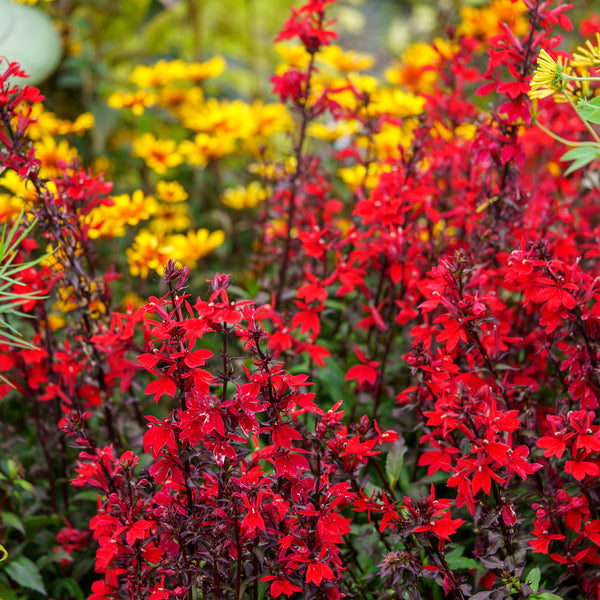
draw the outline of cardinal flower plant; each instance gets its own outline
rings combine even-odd
[[[226,238],[224,231],[199,230],[182,242],[138,224],[188,199],[181,183],[148,180],[160,193],[160,206],[147,190],[125,197],[112,195],[112,185],[68,151],[49,170],[36,145],[40,91],[11,83],[23,71],[4,59],[0,73],[0,178],[7,222],[23,211],[13,230],[0,295],[7,326],[0,330],[0,361],[3,377],[0,543],[9,554],[0,571],[3,598],[54,597],[146,599],[339,598],[402,599],[600,598],[600,369],[600,235],[597,114],[598,18],[581,20],[580,36],[597,36],[569,55],[561,37],[574,29],[564,2],[497,0],[481,8],[464,8],[446,36],[411,48],[386,71],[387,84],[366,73],[373,60],[335,45],[334,1],[311,0],[293,12],[276,40],[285,60],[271,80],[277,108],[253,107],[266,138],[259,149],[226,132],[237,109],[195,90],[195,83],[224,69],[222,62],[160,64],[137,71],[136,84],[157,88],[140,104],[121,96],[110,103],[138,114],[165,108],[167,83],[186,81],[170,108],[195,137],[160,153],[158,138],[145,137],[135,151],[159,175],[192,167],[215,172],[236,153],[252,163],[222,198],[232,211],[242,209],[246,237],[228,243],[247,244],[248,259],[240,269],[222,253],[208,257]],[[135,242],[129,249],[130,274],[118,273],[107,256],[108,242],[129,229]],[[140,306],[120,301],[138,275],[161,274]],[[266,110],[288,137],[271,143]],[[200,261],[219,272],[202,280],[194,272]],[[204,111],[205,121],[192,120],[191,95]],[[201,128],[218,112],[223,118],[213,132]]]

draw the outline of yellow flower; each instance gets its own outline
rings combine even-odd
[[[570,82],[565,83],[563,80],[563,74],[568,74],[569,68],[562,61],[560,56],[556,62],[543,48],[537,58],[537,66],[530,84],[530,98],[543,98],[561,92],[572,93],[572,87]]]
[[[182,185],[176,181],[159,181],[156,186],[156,194],[160,201],[171,204],[184,201],[188,198],[188,194]]]
[[[401,148],[407,149],[410,147],[413,137],[413,132],[416,126],[416,119],[410,119],[403,122],[401,126],[385,126],[377,133],[372,136],[375,152],[379,161],[385,161],[389,159],[399,159],[401,156]]]
[[[172,257],[190,268],[194,268],[199,260],[212,252],[224,242],[225,235],[223,230],[217,230],[211,233],[206,229],[200,229],[196,231],[189,231],[187,235],[181,234],[176,234],[169,237],[168,240],[173,249]]]
[[[129,77],[130,81],[140,88],[148,88],[164,86],[173,82],[186,79],[187,75],[187,65],[183,60],[179,59],[168,61],[163,59],[152,65],[139,65],[133,69]]]
[[[129,311],[131,307],[131,309],[135,310],[142,307],[146,304],[147,300],[143,298],[135,292],[127,292],[121,301],[120,306],[122,311]]]
[[[216,56],[202,63],[191,63],[187,65],[186,80],[192,81],[195,83],[199,83],[208,78],[215,77],[224,72],[227,66],[225,59],[221,56]]]
[[[139,276],[145,279],[149,276],[150,271],[154,271],[161,275],[164,266],[173,255],[174,247],[170,244],[161,236],[155,235],[145,229],[141,229],[138,233],[131,248],[126,249],[126,252],[131,274],[134,276]]]
[[[264,179],[271,180],[275,180],[282,179],[297,169],[297,162],[296,158],[292,156],[287,159],[285,163],[264,164],[254,163],[249,165],[248,170],[252,173],[258,175]]]
[[[320,61],[337,69],[344,72],[360,71],[370,69],[375,62],[374,58],[368,55],[360,54],[353,50],[345,51],[339,46],[335,45],[331,45],[325,47],[318,56]]]
[[[54,113],[44,110],[42,103],[37,103],[32,106],[31,120],[27,128],[27,134],[30,139],[34,141],[46,136],[74,134],[79,135],[94,126],[94,116],[90,113],[84,113],[77,118],[74,122],[67,120],[59,119]]]
[[[157,209],[152,220],[150,221],[149,226],[150,230],[154,233],[161,234],[187,229],[190,225],[191,219],[188,207],[184,204],[161,204]]]
[[[194,131],[224,135],[228,135],[235,138],[247,138],[252,135],[253,130],[249,105],[240,100],[227,101],[211,98],[193,112],[183,116],[183,124]]]
[[[133,147],[134,156],[143,158],[147,165],[158,174],[162,175],[166,173],[168,168],[175,167],[181,164],[184,160],[182,155],[176,150],[177,144],[175,140],[169,139],[157,139],[152,133],[146,133],[134,140]]]
[[[276,74],[281,74],[290,67],[294,67],[301,70],[307,68],[310,61],[310,55],[304,46],[305,45],[290,45],[283,43],[275,44],[275,50],[284,61],[285,64],[277,66]]]
[[[226,155],[232,153],[235,149],[235,145],[232,139],[226,136],[220,137],[212,136],[206,133],[198,133],[195,137],[193,142],[189,140],[185,140],[180,143],[178,150],[185,158],[190,165],[194,166],[198,165],[203,166],[207,164],[213,159],[221,158]]]
[[[484,41],[501,33],[501,24],[507,24],[516,35],[520,36],[525,34],[528,26],[526,5],[520,0],[516,2],[512,0],[495,0],[487,6],[477,8],[468,6],[462,7],[460,11],[461,22],[457,28],[458,35],[466,35]]]
[[[291,126],[293,122],[289,112],[286,106],[278,103],[272,104],[265,104],[261,101],[257,99],[249,108],[249,119],[252,129],[250,139],[252,139],[256,136],[263,138],[269,137],[280,131],[285,130]]]
[[[594,45],[588,40],[586,43],[585,47],[579,46],[576,52],[573,53],[573,58],[571,61],[571,65],[575,67],[600,67],[600,33],[596,33],[596,45]]]
[[[341,120],[339,121],[333,121],[326,123],[312,123],[308,126],[307,133],[309,136],[328,142],[333,142],[343,137],[350,137],[357,133],[359,129],[359,123],[355,120]]]
[[[93,209],[85,219],[89,227],[89,237],[92,239],[122,237],[126,234],[125,226],[136,226],[140,221],[149,219],[157,211],[158,205],[153,196],[145,196],[142,190],[136,190],[131,196],[124,194],[112,197],[113,205],[109,206],[101,205]]]
[[[226,205],[238,210],[242,210],[254,207],[265,200],[271,192],[269,188],[263,188],[260,183],[255,181],[251,183],[246,187],[241,186],[227,189],[221,197],[221,202]]]
[[[156,94],[147,92],[142,90],[139,90],[133,93],[125,93],[118,91],[112,94],[108,99],[108,105],[113,108],[117,109],[124,108],[129,108],[134,115],[138,116],[144,113],[145,108],[152,106],[157,102],[157,98]]]
[[[36,144],[36,156],[41,162],[41,168],[40,173],[42,177],[50,179],[59,176],[63,169],[67,168],[74,160],[78,158],[78,153],[76,149],[70,146],[66,140],[62,140],[57,144],[55,138],[48,136],[43,136]]]
[[[368,189],[374,189],[378,183],[381,173],[392,170],[390,164],[371,163],[368,174],[364,165],[359,164],[352,167],[338,169],[337,174],[348,187],[353,191],[361,187]]]
[[[5,193],[0,193],[0,223],[8,223],[13,221],[20,213],[24,206],[23,201],[17,196]]]
[[[384,88],[380,88],[372,94],[371,99],[366,109],[367,115],[371,117],[380,117],[386,115],[400,117],[416,116],[422,113],[424,109],[426,101],[424,97],[405,92],[399,89]]]
[[[402,55],[400,61],[394,63],[393,66],[385,71],[385,76],[388,81],[394,85],[400,86],[414,92],[426,92],[431,91],[433,84],[437,78],[437,73],[431,68],[427,68],[436,66],[440,59],[440,55],[433,45],[422,42],[415,42],[408,47]]]

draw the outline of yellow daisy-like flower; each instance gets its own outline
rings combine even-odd
[[[372,56],[360,54],[353,50],[345,51],[339,46],[335,45],[331,45],[325,47],[319,55],[319,60],[324,63],[339,70],[346,73],[356,71],[360,71],[369,69],[374,65],[375,60]]]
[[[143,159],[150,168],[160,175],[164,175],[168,168],[179,166],[183,161],[183,157],[177,150],[177,144],[175,140],[169,139],[157,139],[152,133],[145,133],[136,139],[133,144],[133,149],[134,155]]]
[[[187,65],[186,79],[195,83],[199,83],[208,78],[215,77],[223,73],[228,65],[222,56],[216,56],[202,63],[191,63]]]
[[[334,142],[342,137],[351,137],[359,131],[360,125],[358,121],[354,120],[341,120],[339,121],[332,121],[328,123],[310,123],[307,129],[307,134],[312,137],[328,142]]]
[[[50,179],[59,176],[62,170],[70,165],[72,161],[78,158],[78,153],[76,149],[70,146],[66,140],[62,140],[57,144],[55,138],[48,136],[43,136],[36,144],[36,156],[41,162],[41,168],[40,173],[42,177]]]
[[[93,209],[86,218],[86,222],[89,226],[89,237],[92,239],[122,237],[126,232],[125,226],[135,226],[141,221],[149,219],[157,210],[158,206],[156,200],[151,196],[145,196],[142,190],[135,190],[131,196],[124,194],[112,197],[113,204],[109,206],[101,205]]]
[[[161,59],[153,65],[139,65],[134,68],[129,77],[130,81],[139,88],[147,88],[158,87],[169,84],[175,81],[185,80],[187,76],[187,65],[183,60],[179,59],[168,61]]]
[[[158,207],[152,221],[148,224],[151,231],[158,234],[163,234],[187,229],[191,223],[191,219],[188,207],[184,204],[163,204]]]
[[[275,50],[284,61],[286,63],[278,66],[276,71],[279,75],[290,67],[294,67],[302,70],[306,68],[310,62],[310,55],[303,45],[290,45],[283,43],[275,44]]]
[[[563,74],[567,73],[568,67],[562,61],[561,57],[556,61],[542,48],[537,60],[537,66],[530,84],[531,90],[529,94],[530,98],[543,98],[554,94],[558,92],[572,91],[565,89],[569,87],[569,83],[565,84],[563,80]]]
[[[131,274],[134,276],[139,276],[145,279],[152,270],[162,275],[164,265],[173,255],[174,251],[174,247],[166,240],[161,236],[157,236],[142,228],[136,236],[132,247],[127,249],[126,252]]]
[[[182,185],[176,181],[159,181],[156,186],[156,194],[159,200],[171,204],[185,201],[188,197],[188,194]]]
[[[213,136],[206,133],[200,133],[195,136],[194,141],[186,140],[182,141],[179,147],[179,151],[186,159],[188,163],[193,166],[205,166],[210,160],[220,158],[235,151],[235,142],[228,136]]]
[[[135,116],[139,116],[144,113],[145,109],[155,104],[157,100],[156,94],[147,92],[143,90],[139,90],[133,93],[125,93],[118,91],[112,94],[108,99],[108,105],[113,108],[129,108]]]
[[[169,243],[173,249],[172,258],[191,268],[195,268],[197,261],[212,252],[223,243],[225,239],[225,235],[223,230],[217,230],[211,233],[208,229],[200,229],[196,231],[189,231],[187,235],[181,234],[176,234],[168,238]]]
[[[270,189],[262,187],[260,183],[255,181],[251,183],[246,187],[240,186],[233,188],[227,189],[221,197],[221,202],[226,205],[237,210],[242,210],[254,207],[265,200],[270,193]]]
[[[440,60],[440,55],[433,45],[422,42],[415,42],[408,47],[402,55],[400,61],[394,63],[391,68],[386,69],[385,74],[386,79],[394,85],[403,87],[414,92],[430,92],[437,77],[437,75],[433,68]]]
[[[576,52],[573,53],[573,58],[571,61],[571,65],[575,67],[600,67],[600,33],[596,33],[596,45],[594,45],[588,40],[585,45],[585,47],[579,46]]]

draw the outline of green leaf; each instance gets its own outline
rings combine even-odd
[[[535,597],[539,600],[563,600],[563,598],[562,597],[549,592],[543,592],[539,594]]]
[[[19,486],[23,489],[33,494],[35,493],[35,489],[31,483],[23,479],[15,479],[14,484]]]
[[[18,600],[19,597],[15,591],[6,586],[2,584],[0,584],[0,598],[3,600]]]
[[[562,155],[560,159],[562,161],[567,161],[572,160],[573,162],[565,172],[565,176],[580,168],[588,164],[600,156],[600,146],[578,146]]]
[[[537,567],[535,567],[530,570],[525,579],[525,583],[530,586],[534,593],[537,593],[539,586],[541,575],[540,569]]]
[[[407,450],[406,446],[402,438],[394,443],[392,448],[387,455],[385,467],[387,476],[391,489],[394,489],[404,466],[404,456]]]
[[[0,552],[2,555],[0,558],[0,562],[1,562],[7,559],[8,555],[8,553],[4,547],[0,543]]]
[[[11,512],[2,512],[1,517],[3,523],[8,526],[18,530],[25,535],[25,528],[21,520],[18,516]]]
[[[52,595],[58,598],[69,598],[77,600],[84,600],[85,596],[79,584],[73,578],[68,578],[64,579],[61,579],[55,584],[51,590]]]
[[[36,564],[24,556],[21,556],[6,564],[4,570],[16,583],[25,588],[31,589],[44,595],[47,595],[40,572]]]
[[[484,570],[482,566],[474,559],[463,556],[464,549],[462,546],[458,546],[445,556],[446,561],[451,570],[453,571],[457,569],[471,569]]]
[[[577,107],[577,111],[580,117],[589,122],[596,124],[600,124],[600,97],[594,97],[591,101],[583,100],[581,102]]]
[[[54,515],[50,516],[33,516],[23,519],[23,523],[25,527],[28,536],[37,531],[43,529],[47,529],[62,524],[62,518],[58,515]]]

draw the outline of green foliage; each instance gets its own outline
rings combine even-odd
[[[16,262],[19,248],[24,239],[29,235],[35,224],[34,222],[24,227],[24,212],[22,211],[10,228],[5,225],[0,236],[0,339],[5,343],[16,347],[27,348],[36,348],[32,344],[23,339],[19,331],[9,324],[8,317],[22,318],[28,316],[19,308],[28,301],[42,298],[43,296],[36,292],[18,292],[18,288],[22,285],[16,276],[43,260],[45,256],[23,263]]]

